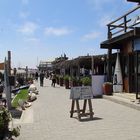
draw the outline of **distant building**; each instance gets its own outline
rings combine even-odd
[[[62,55],[59,57],[55,58],[55,59],[52,63],[53,72],[54,70],[56,74],[59,74],[64,75],[65,71],[64,73],[64,69],[62,65],[60,64],[65,63],[66,60],[67,62],[68,58],[65,53],[63,57]]]
[[[61,54],[61,57],[59,57],[55,58],[55,59],[52,63],[54,64],[60,62],[67,60],[68,60],[68,58],[65,53],[63,57]]]
[[[46,71],[44,72],[49,71],[47,72],[52,71],[52,62],[48,61],[40,61],[38,68],[39,71]]]

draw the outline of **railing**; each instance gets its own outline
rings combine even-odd
[[[133,18],[128,17],[130,16],[135,12],[139,10],[140,10],[140,5],[137,6],[137,7],[131,10],[124,15],[120,17],[114,21],[108,24],[107,23],[108,29],[108,39],[112,39],[111,38],[118,35],[119,34],[125,33],[131,30],[133,30],[136,25],[140,24],[140,13],[137,17]]]

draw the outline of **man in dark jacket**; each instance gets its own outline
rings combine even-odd
[[[41,71],[40,76],[40,86],[43,86],[44,79],[45,73],[44,75],[43,71]]]

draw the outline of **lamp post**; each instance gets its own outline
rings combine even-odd
[[[105,61],[106,61],[105,55],[101,57],[101,61],[103,61],[103,66],[104,76],[106,73],[106,65]]]

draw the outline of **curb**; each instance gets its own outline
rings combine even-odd
[[[103,95],[103,98],[116,103],[129,107],[137,110],[140,111],[140,103],[139,105],[132,102],[127,99],[123,99],[122,97],[112,96]]]

